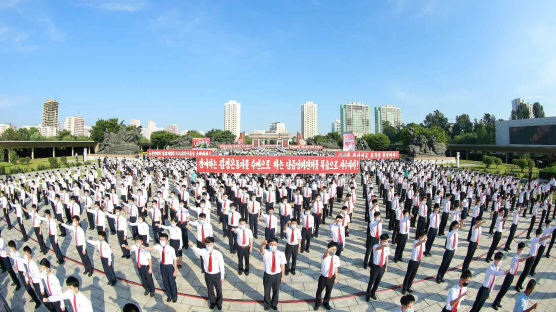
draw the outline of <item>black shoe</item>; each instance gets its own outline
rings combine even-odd
[[[488,263],[492,262],[491,261],[491,260],[487,258],[486,261]]]
[[[222,306],[218,305],[216,306],[217,310],[222,310]]]
[[[93,271],[90,271],[88,275],[90,278],[93,274]]]
[[[363,266],[363,267],[365,270],[369,268],[368,267],[365,263]]]
[[[404,262],[403,259],[398,259],[399,262]]]
[[[536,273],[532,272],[529,274],[531,277],[534,277]]]
[[[315,309],[315,311],[319,309],[320,305],[320,303],[316,302],[313,308],[314,311]]]
[[[151,292],[150,295],[150,297],[154,297],[154,292]]]
[[[395,258],[394,263],[397,263],[399,261],[396,259]]]
[[[308,253],[310,252],[310,251],[308,247],[305,251]]]
[[[378,300],[375,294],[371,294],[370,298],[374,300],[374,301]]]
[[[406,294],[406,290],[402,288],[402,295],[405,295]]]
[[[66,235],[67,234],[64,234],[60,235],[60,237],[65,237]]]
[[[324,306],[326,310],[331,310],[332,309],[330,305],[328,304],[330,303],[324,303],[323,306]]]
[[[177,298],[176,298],[171,301],[174,303],[176,303],[177,302]]]
[[[411,293],[414,291],[412,290],[414,289],[410,288],[406,290],[408,291],[407,292]]]
[[[498,302],[497,307],[501,308],[499,307],[501,307],[503,306],[499,303]]]
[[[290,271],[289,273],[289,270],[286,269],[285,274],[286,276],[289,275]]]
[[[300,253],[304,253],[304,250],[300,250]]]
[[[15,291],[18,291],[21,287],[21,285],[17,285],[15,289]]]
[[[144,292],[144,296],[146,296],[150,293],[147,291],[146,291]]]
[[[277,306],[272,306],[272,309],[278,311],[278,310]]]
[[[516,285],[515,289],[517,292],[521,292],[521,287],[517,287]]]
[[[242,275],[242,270],[238,270],[238,275]]]
[[[178,270],[179,269],[183,268],[182,267],[181,263],[180,265],[177,265]]]
[[[492,306],[492,307],[494,310],[498,310],[498,306],[497,305],[493,303]]]
[[[265,304],[264,309],[266,311],[270,310],[270,306],[266,306]]]
[[[294,271],[293,269],[291,272],[292,275],[295,275],[296,273],[295,269]]]
[[[435,280],[437,284],[440,284],[440,282],[441,284],[440,279],[436,278]]]
[[[211,310],[215,308],[216,306],[216,304],[214,303],[212,304],[210,304],[209,309],[211,309]]]
[[[244,271],[244,273],[246,276],[249,275],[249,271]]]
[[[36,301],[35,304],[35,309],[37,309],[41,306],[41,302],[40,301]]]
[[[122,255],[121,258],[126,258],[126,255]]]

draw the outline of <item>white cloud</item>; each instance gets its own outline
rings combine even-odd
[[[90,7],[102,10],[110,11],[114,11],[133,12],[141,10],[145,6],[146,2],[143,0],[85,0],[80,2],[82,3],[80,4]]]

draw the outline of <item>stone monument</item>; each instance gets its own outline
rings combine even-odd
[[[408,129],[409,133],[409,137],[408,152],[409,156],[413,157],[418,156],[445,156],[447,148],[445,143],[438,142],[435,135],[428,137],[420,133],[416,133],[410,126]]]
[[[120,129],[116,132],[109,132],[105,130],[104,138],[103,142],[99,143],[98,153],[105,154],[116,154],[125,155],[136,154],[140,152],[139,140],[141,136],[141,127],[134,127],[128,130],[123,123],[120,125]]]

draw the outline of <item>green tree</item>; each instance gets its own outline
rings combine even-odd
[[[522,172],[528,165],[528,159],[513,159],[511,163],[519,167],[521,170]]]
[[[115,132],[119,131],[121,125],[122,124],[118,123],[118,118],[111,118],[107,120],[101,119],[97,120],[96,124],[95,125],[91,127],[91,139],[96,142],[101,142],[104,140],[104,136],[105,130],[108,130],[108,132]]]
[[[212,144],[212,142],[222,144],[231,144],[235,143],[235,135],[228,130],[224,131],[219,129],[212,129],[206,133],[206,137],[210,138]]]
[[[29,129],[29,140],[34,141],[39,141],[44,139],[44,138],[40,133],[38,129],[34,127],[33,127]]]
[[[370,149],[375,150],[383,150],[387,148],[390,144],[390,140],[385,134],[380,133],[376,134],[368,134],[362,137],[367,141]]]
[[[397,143],[400,139],[400,127],[395,127],[391,125],[389,121],[385,121],[383,124],[382,133],[386,135],[389,138],[390,142]]]
[[[445,131],[449,130],[448,129],[448,120],[446,116],[438,110],[436,110],[432,113],[427,114],[423,123],[423,125],[427,128],[431,128],[435,126],[439,127]]]
[[[200,138],[205,137],[205,136],[201,134],[201,133],[196,130],[189,130],[187,133],[187,135],[189,135],[193,138]]]
[[[530,114],[530,111],[528,105],[524,103],[520,103],[517,109],[516,114],[516,119],[528,119],[532,117]]]
[[[538,102],[535,102],[533,105],[533,112],[534,118],[541,118],[545,117],[545,114],[543,106]]]
[[[169,145],[170,142],[178,137],[179,136],[175,134],[167,131],[156,131],[151,134],[151,135],[150,139],[153,146],[159,148],[164,148]]]
[[[464,114],[456,116],[456,121],[453,128],[452,135],[453,136],[455,136],[464,133],[469,133],[473,131],[473,123],[472,123],[468,114]]]

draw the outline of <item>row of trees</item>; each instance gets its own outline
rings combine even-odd
[[[520,103],[517,108],[517,110],[512,110],[511,116],[512,120],[521,119],[537,118],[541,118],[545,117],[545,114],[543,106],[538,102],[535,102],[532,106],[532,112],[529,108],[529,104],[524,103]]]
[[[66,130],[62,130],[57,136],[52,137],[48,137],[42,136],[37,128],[33,127],[28,129],[26,128],[22,128],[15,130],[11,128],[6,129],[0,136],[0,140],[7,141],[44,141],[48,140],[65,141],[85,141],[90,139],[86,136],[73,136],[70,132]]]

